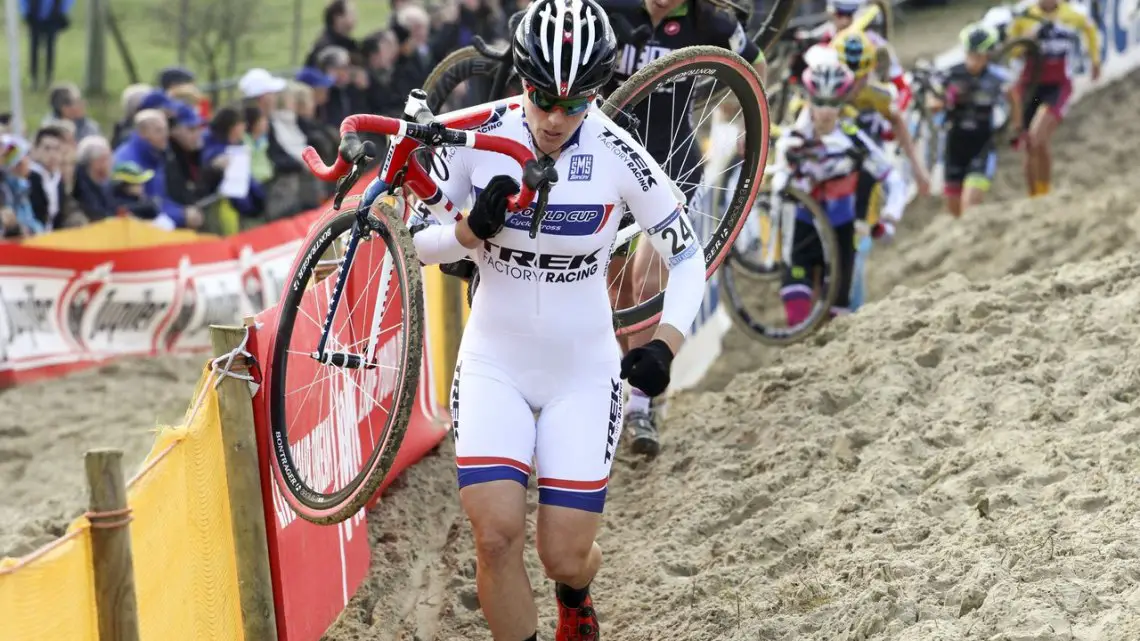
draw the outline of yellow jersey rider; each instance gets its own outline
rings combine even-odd
[[[1022,108],[1021,113],[1010,114],[1017,131],[1023,132],[1017,142],[1023,142],[1025,147],[1024,166],[1027,183],[1031,196],[1047,194],[1051,183],[1051,165],[1050,140],[1065,115],[1072,90],[1069,54],[1079,49],[1075,46],[1083,34],[1090,57],[1092,81],[1098,80],[1101,68],[1099,34],[1093,22],[1067,2],[1056,0],[1038,0],[1035,4],[1016,14],[1007,31],[1009,40],[1026,37],[1035,38],[1040,51],[1040,77],[1033,95],[1024,95],[1033,68],[1027,63],[1017,84]]]
[[[855,84],[847,103],[857,114],[854,121],[879,144],[895,139],[914,169],[914,177],[920,194],[929,195],[930,180],[923,163],[919,161],[901,110],[897,107],[895,89],[892,85],[874,80],[871,75],[876,65],[877,50],[865,32],[848,30],[837,34],[829,44],[838,54],[839,60],[851,70],[855,77]],[[861,220],[866,220],[872,192],[877,181],[874,176],[862,172],[859,179],[857,211]]]

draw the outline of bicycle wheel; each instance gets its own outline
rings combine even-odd
[[[870,4],[878,8],[880,14],[868,25],[868,29],[879,33],[885,40],[890,41],[894,32],[893,6],[888,0],[872,0]]]
[[[818,242],[823,264],[816,275],[816,284],[812,307],[806,318],[794,325],[786,327],[777,326],[776,319],[784,310],[773,311],[767,302],[779,298],[763,295],[771,292],[771,284],[753,280],[747,291],[738,286],[735,267],[739,264],[733,257],[726,261],[719,272],[719,288],[732,320],[742,331],[762,343],[772,346],[784,346],[799,342],[816,331],[827,319],[838,292],[834,284],[840,282],[840,268],[836,235],[822,207],[805,192],[788,187],[784,192],[784,212],[772,218],[771,232],[787,239],[790,231],[786,227],[794,218],[794,208],[798,207],[810,215],[815,232],[814,237],[805,242]],[[757,313],[750,311],[757,299],[767,299],[760,303],[764,310]],[[766,201],[768,192],[766,187],[758,197]],[[791,265],[781,263],[781,270],[791,269]],[[788,255],[804,247],[792,247]]]
[[[673,98],[671,84],[696,76],[724,84],[740,112],[727,126],[743,131],[735,136],[735,143],[743,152],[738,166],[741,179],[736,182],[731,195],[720,202],[725,203],[723,212],[711,207],[710,187],[717,184],[716,174],[706,177],[717,164],[705,150],[695,166],[673,180],[680,189],[693,194],[689,203],[689,211],[698,235],[703,239],[706,264],[706,277],[711,277],[727,255],[751,207],[761,183],[769,149],[769,122],[768,105],[761,80],[753,67],[737,54],[718,47],[701,46],[684,48],[663,56],[640,70],[608,97],[602,107],[605,114],[620,124],[644,145],[647,136],[670,135],[669,130],[653,129],[649,101],[657,90],[664,90],[671,107]],[[615,309],[614,326],[619,336],[650,328],[658,320],[663,304],[663,292],[659,291],[629,308]],[[670,173],[671,159],[681,150],[678,168],[696,153],[692,147],[696,133],[715,114],[696,113],[695,108],[691,116],[694,134],[679,143],[690,145],[682,150],[677,148],[675,136],[665,158],[654,158]],[[700,182],[688,182],[690,175],[699,170],[702,177]],[[644,102],[644,124],[632,111],[641,109]],[[641,243],[640,251],[652,251],[647,243]],[[635,262],[632,250],[629,262]]]
[[[435,66],[423,85],[423,90],[428,94],[427,105],[437,115],[447,111],[446,107],[449,99],[461,84],[468,83],[468,90],[481,94],[467,97],[463,104],[481,104],[511,95],[520,91],[514,71],[510,71],[507,93],[502,96],[491,96],[492,85],[502,63],[486,58],[472,46],[466,46],[449,54]]]
[[[345,521],[367,504],[391,468],[408,424],[419,379],[422,354],[423,304],[420,264],[397,201],[378,200],[367,215],[371,229],[358,230],[355,208],[358,198],[338,212],[330,211],[312,228],[294,264],[281,306],[270,362],[270,422],[277,481],[284,498],[301,518],[323,525]],[[315,358],[332,299],[340,301],[328,326],[327,352],[336,353],[326,365]],[[365,443],[372,443],[372,451],[360,451]],[[343,289],[336,291],[343,275]],[[391,398],[388,409],[381,404]]]

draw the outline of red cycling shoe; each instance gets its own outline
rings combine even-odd
[[[559,612],[559,617],[556,635],[556,641],[600,641],[599,623],[593,607],[591,598],[587,595],[579,607],[572,608],[565,605],[556,596]]]

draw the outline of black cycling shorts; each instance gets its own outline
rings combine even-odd
[[[823,269],[827,267],[822,245],[815,227],[812,223],[796,219],[793,238],[792,265],[783,269],[782,287],[801,285],[814,289],[814,273],[816,268]],[[855,258],[855,221],[833,227],[838,247],[838,256],[833,258],[839,260],[839,282],[833,285],[839,288],[832,306],[840,308],[848,308],[850,304],[850,295]]]
[[[967,132],[957,132],[951,131],[947,138],[944,162],[944,193],[951,196],[960,194],[964,185],[983,191],[987,191],[996,171],[998,157],[991,136],[987,134],[978,135]]]

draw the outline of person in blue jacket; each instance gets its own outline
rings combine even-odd
[[[201,160],[203,166],[213,164],[225,168],[226,161],[216,161],[225,157],[229,147],[250,146],[253,141],[247,136],[248,130],[246,115],[234,107],[223,107],[215,112],[204,137]],[[265,203],[265,192],[261,183],[254,178],[251,171],[248,194],[240,198],[227,198],[222,203],[223,210],[231,207],[238,216],[247,218],[260,216],[263,212]]]
[[[19,0],[19,9],[22,17],[28,25],[30,34],[30,68],[33,92],[42,86],[50,86],[54,74],[55,60],[55,44],[58,34],[70,26],[69,15],[75,0]],[[44,49],[45,58],[43,83],[40,83],[39,66],[39,50]]]
[[[135,128],[126,141],[114,151],[114,164],[135,163],[141,170],[154,172],[144,186],[144,192],[146,196],[155,200],[162,211],[155,220],[155,224],[166,229],[181,227],[196,229],[202,225],[203,218],[201,211],[192,206],[184,207],[168,196],[166,188],[165,152],[169,144],[169,127],[167,115],[159,109],[144,109],[135,115],[134,124]]]

